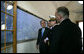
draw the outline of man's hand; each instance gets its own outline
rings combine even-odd
[[[47,36],[44,40],[44,42],[45,44],[47,40],[49,40]]]
[[[37,50],[39,47],[39,45],[36,45]]]
[[[44,43],[46,43],[46,41],[48,40],[44,39]]]

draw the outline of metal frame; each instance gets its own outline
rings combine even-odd
[[[14,30],[13,35],[13,52],[16,53],[17,51],[17,43],[16,30],[16,20],[17,22],[16,17],[16,15],[17,11],[16,13],[17,9],[17,3],[18,2],[14,1],[14,5],[13,16],[13,32]]]
[[[6,10],[7,6],[7,1],[5,1],[5,12],[3,11],[0,12],[5,13],[5,30],[1,30],[1,31],[5,31],[4,42],[4,48],[1,48],[1,52],[3,49],[5,54],[6,52],[6,48],[10,48],[12,46],[10,45],[6,46],[6,38],[7,40],[6,36],[6,32],[9,31],[13,32],[13,53],[17,53],[17,44],[16,31],[16,15],[17,11],[16,13],[17,9],[17,1],[13,1],[14,5],[13,3],[14,10],[13,8],[13,15],[12,15],[9,13],[7,13],[7,8]],[[13,30],[6,30],[6,16],[8,15],[13,17]]]

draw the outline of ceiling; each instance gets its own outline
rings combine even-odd
[[[23,1],[25,2],[21,1],[23,2],[19,1],[18,2],[18,6],[21,6],[21,4],[26,4],[24,5],[25,7],[24,10],[27,6],[28,7],[27,9],[29,12],[29,8],[31,8],[30,11],[31,12],[47,20],[49,20],[49,15],[54,15],[56,10],[56,8],[61,7],[59,6],[64,6],[68,8],[70,12],[70,19],[73,21],[79,19],[77,20],[81,19],[80,20],[82,19],[83,21],[83,5],[78,3],[77,1]],[[28,6],[28,5],[29,5],[30,6]],[[26,5],[26,6],[25,6],[25,5]]]

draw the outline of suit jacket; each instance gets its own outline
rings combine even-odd
[[[35,44],[39,45],[39,48],[45,50],[46,47],[47,49],[48,44],[45,44],[44,41],[45,38],[49,36],[47,36],[48,34],[48,30],[50,29],[46,27],[44,33],[43,34],[43,38],[41,34],[42,32],[41,33],[42,29],[42,28],[39,29],[38,34],[37,43]]]
[[[67,19],[63,21],[62,21],[60,25],[58,27],[54,27],[52,31],[52,35],[51,46],[50,44],[51,48],[50,46],[50,52],[53,53],[80,53],[81,51],[82,44],[81,35],[81,31],[79,27],[77,27],[79,26],[73,23],[68,19]]]

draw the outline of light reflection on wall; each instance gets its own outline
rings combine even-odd
[[[79,22],[79,26],[82,32],[82,46],[83,44],[83,22]],[[83,51],[83,46],[82,49]]]

